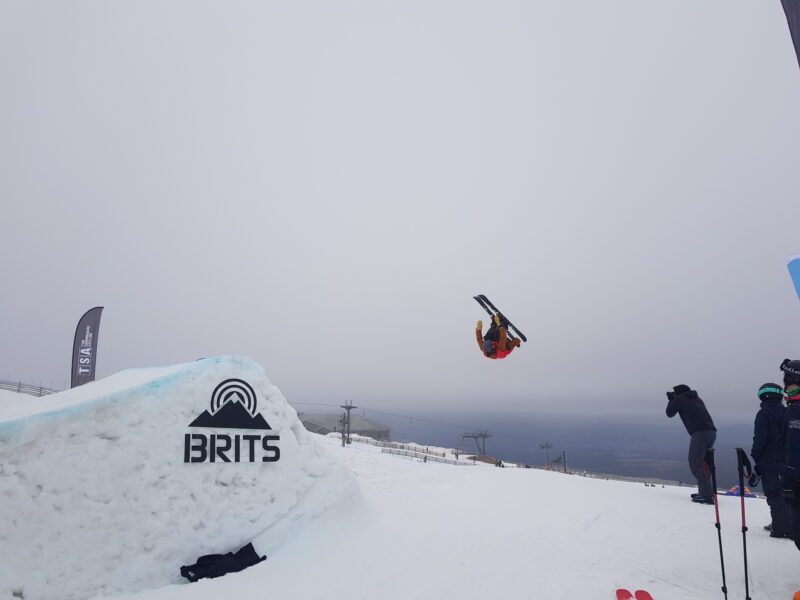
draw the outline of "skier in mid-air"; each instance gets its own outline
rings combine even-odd
[[[479,347],[485,356],[492,359],[502,359],[506,357],[516,348],[520,346],[522,341],[527,341],[527,337],[497,309],[485,295],[480,295],[473,297],[490,316],[491,320],[490,327],[485,335],[483,335],[483,322],[479,320],[476,327],[476,339]],[[509,332],[509,328],[513,329],[517,337],[512,336]]]
[[[508,322],[502,314],[497,314],[492,319],[492,323],[486,334],[482,336],[483,324],[481,320],[477,321],[476,332],[476,339],[479,347],[485,356],[492,359],[501,359],[507,357],[513,350],[521,345],[521,340],[518,338],[509,339],[508,329],[507,331]]]

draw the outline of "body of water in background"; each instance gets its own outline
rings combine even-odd
[[[472,454],[477,452],[476,440],[462,437],[466,433],[486,432],[490,435],[485,441],[486,455],[506,461],[542,466],[546,463],[546,452],[538,446],[548,442],[553,446],[548,450],[550,462],[564,452],[569,470],[611,474],[641,478],[652,478],[695,485],[687,460],[690,438],[678,416],[670,419],[663,415],[647,419],[627,420],[622,417],[569,415],[503,414],[460,414],[456,412],[429,412],[406,416],[396,413],[358,408],[353,412],[391,428],[391,440],[398,442],[411,442],[457,449]],[[749,454],[751,448],[753,425],[749,423],[717,423],[716,459],[718,489],[728,489],[738,483],[735,447],[742,447]]]

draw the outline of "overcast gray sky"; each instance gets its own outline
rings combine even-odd
[[[98,374],[103,377],[129,367],[175,364],[218,354],[243,354],[260,362],[291,403],[348,401],[374,408],[486,410],[663,414],[664,391],[681,382],[698,389],[718,419],[752,417],[758,385],[779,378],[777,366],[784,357],[800,357],[800,308],[784,264],[799,251],[800,74],[779,0],[573,1],[225,1],[31,2],[0,0],[0,175],[2,283],[0,298],[0,377],[65,386],[75,325],[86,309],[102,304]],[[486,317],[471,296],[485,292],[527,334],[530,342],[503,362],[484,359],[474,341],[475,320]]]

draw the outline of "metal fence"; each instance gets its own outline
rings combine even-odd
[[[570,470],[570,474],[591,478],[642,483],[653,486],[660,485],[666,485],[684,487],[693,487],[692,484],[682,482],[653,478],[626,476],[611,474],[590,472],[574,469],[576,470]]]
[[[453,465],[474,466],[474,464],[466,461],[458,461],[437,456],[428,453],[418,452],[407,450],[383,447],[380,452],[394,455],[405,456],[423,460],[424,461],[436,462]]]
[[[14,382],[6,380],[0,380],[0,389],[26,394],[39,397],[51,394],[58,392],[58,390],[51,389],[40,385],[33,385],[20,382]]]
[[[431,450],[427,447],[416,444],[406,444],[377,440],[363,436],[360,436],[356,441],[385,448],[388,448],[418,453],[428,455],[428,457],[437,457],[443,459],[446,457],[446,453],[438,451]],[[350,436],[354,438],[356,436]]]
[[[692,485],[684,482],[654,478],[618,475],[614,474],[587,471],[582,469],[570,468],[564,473],[563,469],[551,468],[535,465],[526,465],[525,468],[555,472],[590,478],[638,483],[642,483],[646,485],[655,486],[657,485],[662,486],[666,485],[684,487],[692,487]]]

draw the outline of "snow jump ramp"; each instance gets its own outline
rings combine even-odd
[[[269,382],[262,367],[245,357],[222,356],[170,367],[129,370],[71,390],[0,409],[0,599],[69,600],[136,591],[181,582],[179,566],[193,563],[199,555],[235,551],[250,541],[259,555],[271,553],[298,529],[357,494],[356,478],[315,443],[277,388]]]

